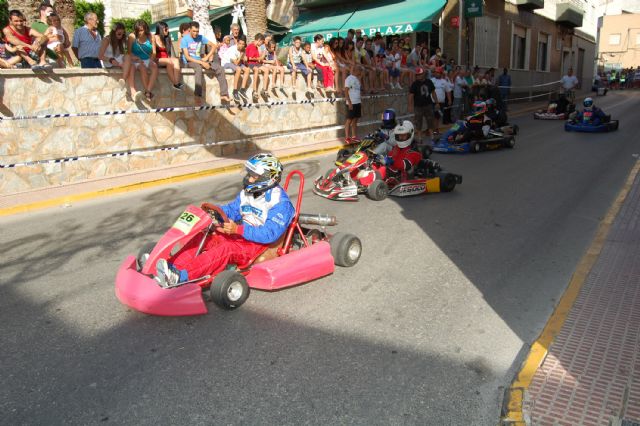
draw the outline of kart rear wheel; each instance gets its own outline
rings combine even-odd
[[[440,191],[443,192],[452,192],[455,187],[457,183],[456,179],[454,175],[449,173],[444,176],[444,177],[440,179]]]
[[[233,270],[225,270],[216,276],[212,283],[209,292],[209,299],[221,308],[229,310],[235,309],[241,306],[248,298],[250,293],[250,289],[243,275]]]
[[[358,261],[361,255],[362,249],[361,241],[355,235],[344,233],[336,233],[329,241],[331,248],[331,253],[334,259],[334,263],[339,266],[348,267],[354,266]]]
[[[509,148],[514,148],[515,144],[515,138],[513,137],[509,137],[504,143],[504,147]]]
[[[481,145],[477,142],[475,141],[471,141],[469,147],[470,145],[470,152],[477,153],[481,151],[482,149]]]
[[[138,271],[142,270],[143,267],[146,261],[148,256],[152,251],[156,244],[151,242],[146,242],[140,249],[136,257],[136,263],[137,269]]]
[[[371,199],[375,201],[379,201],[383,200],[387,197],[388,193],[388,187],[384,180],[374,180],[367,188],[367,196]]]

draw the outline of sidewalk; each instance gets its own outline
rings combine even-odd
[[[0,216],[58,206],[74,202],[166,184],[223,173],[233,170],[237,170],[245,160],[234,156],[234,158],[213,160],[170,167],[148,170],[116,176],[45,188],[8,195],[0,196]],[[314,144],[273,151],[283,162],[290,161],[334,151],[340,148],[343,144],[343,139],[333,139]],[[508,112],[510,117],[521,115],[542,107],[546,105],[547,101],[520,102],[511,106]]]
[[[639,162],[627,183],[628,192],[625,199],[618,199],[619,210],[612,219],[612,223],[595,242],[601,249],[585,279],[560,331],[549,348],[545,360],[535,373],[523,402],[523,415],[528,424],[549,426],[562,425],[617,425],[630,426],[640,424],[640,261],[640,185]]]

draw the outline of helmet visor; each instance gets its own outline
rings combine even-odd
[[[410,137],[410,133],[402,133],[398,134],[395,134],[395,138],[397,142],[402,142],[407,141]]]

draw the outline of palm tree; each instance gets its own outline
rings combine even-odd
[[[256,33],[260,33],[264,34],[267,30],[266,4],[266,0],[245,0],[245,18],[248,32],[247,37],[247,41],[252,41]]]
[[[67,32],[72,42],[73,34],[74,36],[76,13],[74,0],[55,0],[55,8],[56,12],[60,18],[63,27]]]
[[[39,7],[42,2],[41,0],[8,0],[7,3],[8,10],[12,10],[16,9],[22,12],[25,16],[29,25],[39,19]]]

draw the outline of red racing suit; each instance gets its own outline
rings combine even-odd
[[[392,159],[392,164],[388,167],[394,171],[400,171],[403,180],[407,177],[407,172],[416,168],[423,156],[418,152],[414,150],[410,146],[403,148],[399,148],[396,144],[392,149],[388,156]]]
[[[206,242],[200,255],[195,256],[200,242],[198,238],[194,238],[181,250],[176,255],[169,259],[169,263],[179,272],[181,281],[198,278],[205,275],[217,275],[229,264],[242,264],[248,262],[267,246],[277,241],[285,232],[294,216],[294,208],[284,190],[280,186],[276,186],[256,197],[241,191],[234,201],[221,207],[231,221],[237,222],[242,220],[242,225],[238,226],[235,234],[230,235],[219,233],[213,234]]]

